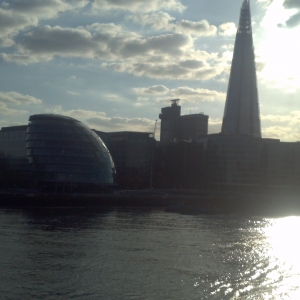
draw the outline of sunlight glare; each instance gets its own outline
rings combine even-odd
[[[284,88],[288,92],[294,91],[296,89],[300,87],[300,61],[299,57],[300,49],[300,44],[297,37],[300,36],[300,26],[292,28],[284,28],[285,21],[288,20],[291,15],[295,14],[296,10],[286,10],[283,6],[283,0],[274,0],[269,7],[263,20],[261,23],[261,28],[263,29],[263,33],[259,34],[257,37],[259,41],[255,51],[257,56],[261,61],[266,63],[265,67],[261,73],[262,78],[277,88]]]

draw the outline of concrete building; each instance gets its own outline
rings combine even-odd
[[[256,74],[255,59],[253,41],[252,35],[251,18],[249,0],[244,0],[241,10],[239,24],[236,37],[230,75],[226,101],[221,132],[226,135],[247,135],[255,137],[261,137],[261,132],[258,97]]]
[[[160,113],[159,117],[161,120],[161,126],[160,141],[173,141],[179,137],[179,121],[181,112],[181,108],[178,104],[179,99],[175,99],[170,101],[172,102],[171,107],[166,107],[161,109],[161,115]]]

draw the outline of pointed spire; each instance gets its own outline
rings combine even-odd
[[[249,9],[250,8],[249,5],[249,0],[244,0],[243,4],[242,5],[242,9]]]
[[[224,114],[222,126],[222,133],[232,135],[249,135],[255,137],[261,137],[260,119],[256,78],[255,58],[252,35],[251,22],[251,18],[249,0],[244,0],[242,6],[240,14],[239,26],[237,31],[231,68]]]

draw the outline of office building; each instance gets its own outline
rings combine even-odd
[[[256,74],[255,59],[252,34],[250,7],[249,0],[244,0],[241,8],[239,24],[236,37],[230,75],[226,101],[221,132],[226,135],[247,135],[255,137],[261,137],[261,132],[259,107]]]
[[[161,129],[160,142],[169,142],[187,140],[191,140],[196,139],[208,133],[208,116],[203,114],[204,113],[185,115],[181,115],[181,108],[178,104],[179,99],[175,99],[170,101],[172,102],[171,107],[165,107],[161,109],[161,114],[158,116],[161,120]]]
[[[111,154],[116,167],[116,181],[119,187],[124,189],[129,188],[129,189],[148,188],[150,187],[150,183],[152,156],[155,146],[155,142],[152,136],[152,133],[146,132],[120,131],[122,132],[103,132],[95,130],[95,131],[101,138],[101,139],[106,141],[106,144]]]
[[[160,113],[159,117],[161,120],[161,128],[160,141],[173,141],[178,138],[179,132],[179,121],[181,112],[181,108],[178,104],[179,99],[175,99],[170,101],[172,102],[171,107],[166,107],[161,109],[161,115]]]

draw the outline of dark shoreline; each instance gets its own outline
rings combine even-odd
[[[5,192],[0,192],[0,207],[5,208],[27,208],[50,207],[79,207],[92,208],[108,206],[137,207],[159,207],[171,212],[191,214],[239,214],[256,215],[275,216],[300,215],[300,198],[297,194],[289,195],[274,193],[251,193],[194,191],[166,190],[145,190],[141,191],[124,191],[123,193],[105,194],[56,194],[34,193],[27,193],[15,191]]]

